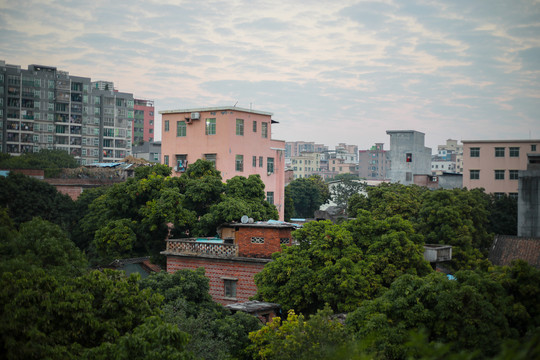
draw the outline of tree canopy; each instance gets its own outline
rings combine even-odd
[[[295,216],[307,218],[313,218],[315,211],[319,209],[319,207],[330,199],[330,195],[327,184],[322,179],[320,176],[314,175],[308,178],[301,178],[293,180],[286,188],[286,195],[291,197],[294,208],[294,212]],[[284,202],[291,201],[287,197]]]
[[[38,169],[45,170],[45,176],[50,177],[58,174],[62,168],[74,168],[79,166],[75,158],[67,152],[60,150],[54,150],[42,149],[36,153],[25,153],[18,156],[11,156],[7,154],[0,157],[0,168],[9,169]]]
[[[384,220],[374,219],[365,211],[359,218],[337,226],[327,221],[311,222],[293,233],[298,246],[284,248],[282,252],[273,255],[273,262],[266,265],[262,272],[256,275],[255,279],[258,289],[258,297],[267,301],[280,303],[285,310],[294,309],[305,314],[313,314],[327,303],[335,312],[353,311],[363,300],[373,298],[383,289],[389,286],[394,279],[405,273],[424,275],[432,270],[423,259],[422,237],[415,234],[410,223],[397,217]]]

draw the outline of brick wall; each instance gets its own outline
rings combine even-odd
[[[254,276],[262,270],[265,264],[269,262],[269,259],[229,259],[209,258],[193,256],[183,256],[167,255],[167,272],[172,273],[178,270],[183,269],[195,270],[200,267],[204,267],[210,283],[210,294],[215,301],[224,305],[240,302],[248,301],[250,297],[255,296],[257,289],[254,280]],[[224,278],[233,279],[237,279],[236,294],[236,298],[226,298],[224,291]]]
[[[247,257],[266,258],[270,258],[272,253],[281,251],[280,239],[289,239],[288,245],[290,245],[291,237],[291,228],[239,227],[236,233],[236,239],[239,249],[239,256]],[[254,242],[252,242],[252,238],[259,238]],[[264,239],[264,243],[259,243],[260,239]]]

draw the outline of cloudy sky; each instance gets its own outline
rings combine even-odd
[[[452,0],[418,1],[300,0],[246,1],[242,0],[130,1],[58,1],[0,0],[0,60],[26,68],[30,64],[51,65],[75,75],[114,82],[116,89],[155,101],[156,111],[209,106],[230,105],[272,112],[279,123],[272,128],[274,139],[313,141],[333,146],[341,141],[366,149],[377,142],[390,143],[386,130],[411,129],[425,132],[427,146],[434,147],[448,139],[540,139],[540,0]]]

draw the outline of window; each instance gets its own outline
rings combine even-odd
[[[270,157],[268,157],[267,160],[267,173],[270,174],[274,173],[274,158]]]
[[[188,165],[187,156],[186,154],[177,154],[176,157],[176,167],[174,170],[178,172],[182,172],[186,171]]]
[[[505,155],[505,148],[503,147],[496,147],[495,150],[495,157],[504,157]]]
[[[168,166],[169,164],[169,155],[164,155],[164,164]]]
[[[505,195],[505,193],[503,192],[495,192],[494,195],[496,199],[500,199],[504,197]]]
[[[177,137],[185,137],[186,135],[186,122],[184,121],[177,121]]]
[[[536,152],[536,144],[532,144],[531,147],[531,152]]]
[[[274,192],[267,192],[267,202],[273,205],[274,203]]]
[[[263,158],[261,155],[259,158],[259,167],[263,168],[261,167],[263,167]]]
[[[169,131],[169,120],[165,120],[164,123],[164,131],[167,132]]]
[[[495,180],[504,180],[505,172],[505,170],[495,170]]]
[[[470,180],[479,180],[479,176],[480,170],[470,170]]]
[[[251,237],[251,243],[256,244],[264,244],[264,237]]]
[[[236,298],[237,279],[223,279],[224,281],[224,296],[228,298]]]
[[[236,155],[235,162],[235,167],[236,171],[243,171],[243,155]]]
[[[280,238],[280,244],[283,245],[289,245],[290,243],[290,238]]]
[[[412,162],[412,153],[406,153],[406,162],[408,163]]]
[[[257,132],[257,121],[253,121],[253,132]]]
[[[268,123],[264,122],[261,123],[261,128],[262,138],[267,138],[268,136]]]
[[[216,133],[216,119],[214,118],[208,118],[206,119],[206,123],[205,134],[208,135],[215,135]]]
[[[519,157],[519,152],[520,148],[518,147],[510,147],[509,150],[509,156],[512,157]]]
[[[509,193],[509,197],[512,199],[513,199],[517,200],[518,198],[518,193],[514,192],[510,192],[512,193]]]
[[[244,136],[244,120],[242,119],[236,119],[236,135]]]
[[[253,156],[252,162],[252,166],[255,167],[256,167],[257,163],[257,157],[255,156]]]
[[[480,155],[480,148],[478,147],[471,147],[470,150],[470,157],[479,157]]]
[[[204,159],[212,163],[215,168],[216,166],[216,164],[217,154],[213,153],[209,154],[204,154]]]
[[[512,180],[518,180],[518,170],[509,170],[509,179]]]

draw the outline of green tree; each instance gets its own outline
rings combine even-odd
[[[284,220],[286,221],[290,221],[290,219],[295,217],[296,215],[294,207],[294,202],[291,195],[291,191],[290,187],[286,186],[284,192],[285,205],[284,206]]]
[[[276,359],[282,360],[291,359],[325,359],[334,358],[336,350],[346,342],[348,337],[343,326],[337,321],[331,319],[332,311],[327,308],[306,319],[301,315],[296,315],[294,311],[290,310],[285,321],[276,316],[271,322],[256,332],[252,332],[249,336],[253,344],[250,349],[254,354],[255,359],[267,360]]]
[[[523,338],[528,329],[537,330],[538,322],[533,317],[538,307],[533,301],[517,298],[508,290],[516,287],[509,284],[515,281],[519,282],[521,287],[536,289],[526,295],[537,295],[538,287],[536,275],[539,271],[521,263],[514,265],[512,269],[497,270],[493,272],[486,272],[465,270],[455,273],[456,280],[449,280],[441,273],[432,273],[422,278],[411,275],[403,275],[393,282],[388,291],[376,299],[366,301],[347,317],[347,328],[359,338],[372,338],[375,351],[383,353],[385,358],[395,359],[404,358],[409,351],[407,343],[410,338],[410,331],[423,332],[427,337],[428,342],[448,344],[453,354],[462,350],[479,353],[485,356],[495,356],[501,349],[501,343],[507,340]],[[525,275],[519,280],[515,279],[517,274]],[[528,324],[521,323],[520,319]]]
[[[517,218],[518,216],[517,199],[509,197],[508,195],[496,196],[492,193],[489,197],[489,203],[486,208],[489,212],[489,222],[487,231],[490,233],[504,235],[517,235]]]
[[[34,217],[38,216],[46,220],[59,225],[65,230],[69,230],[77,215],[74,210],[74,203],[69,196],[59,193],[55,187],[41,180],[33,178],[21,174],[11,173],[6,177],[0,177],[0,207],[4,207],[8,209],[8,214],[15,223],[17,225],[30,220]]]
[[[326,203],[329,198],[329,191],[327,185],[318,177],[314,176],[309,178],[300,178],[292,181],[287,187],[293,202],[296,216],[310,218],[314,216],[314,212],[319,209],[322,204]]]
[[[85,257],[72,241],[68,237],[65,231],[56,225],[37,217],[20,225],[19,232],[12,227],[4,212],[3,221],[8,230],[5,237],[0,237],[0,272],[22,270],[32,268],[41,268],[57,276],[67,275],[72,276],[82,274],[86,268],[87,264]]]
[[[105,226],[97,230],[95,234],[95,245],[98,252],[102,257],[117,258],[121,258],[126,255],[129,255],[136,240],[136,235],[133,230],[133,223],[128,219],[121,219],[119,220],[112,220]]]
[[[53,150],[43,149],[36,153],[25,153],[19,156],[3,156],[0,160],[0,168],[15,169],[36,169],[45,170],[45,177],[52,177],[58,175],[61,171],[62,168],[77,168],[79,165],[73,156],[62,150]]]
[[[268,203],[265,199],[264,184],[259,175],[250,175],[248,178],[237,176],[227,180],[224,190],[224,194],[221,198],[221,201],[214,204],[209,208],[207,213],[201,217],[197,234],[204,235],[214,235],[216,227],[226,222],[237,221],[244,215],[254,219],[256,221],[262,221],[278,218],[278,213],[276,207]]]
[[[475,189],[469,191],[465,189],[441,190],[425,192],[423,196],[422,206],[418,214],[418,219],[416,226],[417,231],[424,235],[426,243],[453,245],[451,266],[455,269],[469,269],[481,266],[486,267],[490,264],[485,260],[493,235],[488,233],[487,229],[488,223],[488,200],[483,191]]]
[[[171,167],[163,164],[152,164],[147,166],[140,166],[135,169],[134,175],[136,179],[149,178],[150,174],[159,175],[166,177],[171,175],[172,171]]]
[[[2,352],[7,359],[39,359],[43,358],[58,359],[80,358],[87,349],[98,347],[105,343],[114,343],[121,337],[144,323],[148,317],[159,315],[159,307],[162,297],[147,290],[139,290],[137,276],[126,277],[123,273],[107,270],[103,272],[95,271],[76,278],[67,278],[61,281],[41,269],[27,271],[5,272],[0,276],[0,333]]]
[[[385,220],[375,220],[365,211],[359,219],[335,226],[328,221],[310,222],[292,234],[299,246],[284,248],[282,252],[273,255],[273,261],[254,277],[258,288],[257,296],[263,300],[280,303],[285,310],[294,309],[305,314],[313,314],[327,303],[336,312],[353,311],[363,300],[373,298],[396,278],[405,273],[425,275],[432,270],[423,259],[422,237],[415,234],[410,223],[397,217]]]
[[[335,205],[342,210],[346,210],[350,199],[353,195],[357,194],[364,190],[365,186],[361,181],[348,178],[345,178],[338,183],[336,183],[332,188],[331,193],[333,202],[337,204]]]
[[[405,186],[401,184],[393,183],[382,183],[375,187],[366,187],[367,197],[360,195],[353,195],[350,200],[348,206],[348,213],[350,217],[354,217],[359,210],[366,210],[370,212],[378,219],[382,219],[396,215],[398,215],[404,219],[413,221],[416,217],[420,209],[422,202],[422,195],[427,189],[414,185]]]
[[[151,276],[141,281],[141,288],[150,289],[164,297],[163,318],[169,323],[173,324],[183,331],[191,334],[191,340],[186,346],[186,350],[193,353],[199,358],[219,360],[233,358],[240,359],[246,356],[244,350],[249,343],[248,333],[259,329],[261,323],[256,317],[240,312],[232,315],[220,305],[214,302],[209,294],[209,280],[205,275],[204,267],[194,271],[188,270],[180,270],[172,274],[162,272]]]
[[[186,350],[189,338],[188,334],[182,331],[175,325],[163,322],[159,317],[148,317],[145,322],[130,332],[120,337],[113,343],[107,342],[103,343],[98,347],[87,349],[83,353],[81,358],[91,360],[106,360],[110,359],[129,360],[133,359],[152,360],[156,359],[169,360],[184,360],[195,359],[191,352]]]

